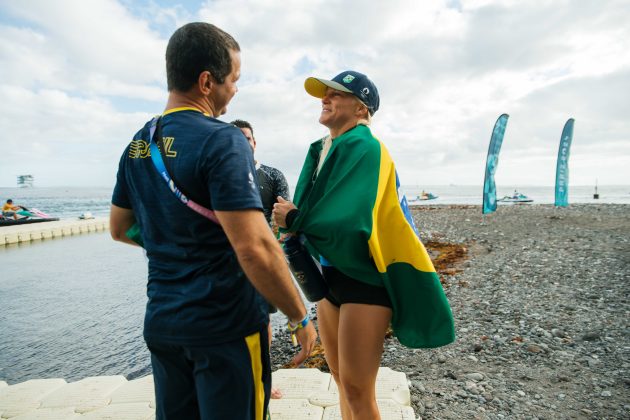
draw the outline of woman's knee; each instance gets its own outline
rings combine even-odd
[[[346,399],[351,406],[355,403],[359,404],[363,404],[367,401],[375,399],[374,394],[374,385],[370,386],[367,384],[361,384],[353,381],[349,381],[344,378],[340,381]]]

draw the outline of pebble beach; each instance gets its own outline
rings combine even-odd
[[[436,264],[455,318],[457,338],[456,343],[437,349],[411,349],[402,347],[394,337],[386,338],[381,365],[405,373],[410,382],[412,404],[416,417],[425,419],[630,419],[630,286],[630,204],[574,204],[564,209],[549,205],[523,205],[501,206],[493,213],[482,217],[479,206],[419,206],[412,209],[421,238],[436,261],[445,251],[436,246],[441,244],[457,250],[456,256]],[[278,331],[271,349],[274,369],[286,366],[293,353],[283,332]]]

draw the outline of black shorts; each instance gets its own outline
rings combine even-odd
[[[227,420],[237,419],[250,420],[266,420],[271,388],[271,370],[267,329],[266,325],[260,331],[249,336],[229,342],[205,346],[186,346],[161,343],[155,340],[146,341],[151,354],[156,400],[156,420],[202,419]]]
[[[329,302],[338,307],[346,303],[354,303],[376,305],[392,308],[392,304],[385,288],[368,284],[352,278],[344,274],[335,268],[330,266],[322,266],[323,275],[329,289],[325,297]]]

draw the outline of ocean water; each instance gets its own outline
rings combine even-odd
[[[408,199],[412,199],[421,194],[423,190],[438,196],[435,200],[420,201],[419,205],[446,204],[469,204],[482,206],[483,186],[459,186],[455,185],[443,186],[421,186],[405,185],[401,189]],[[598,186],[599,199],[594,199],[593,195],[595,191],[594,186],[569,186],[569,204],[574,203],[623,203],[630,204],[630,186]],[[555,199],[555,190],[553,186],[505,186],[497,185],[497,200],[507,195],[511,196],[516,190],[534,200],[533,204],[553,204]]]
[[[65,378],[69,382],[89,376],[122,374],[131,378],[143,376],[150,372],[149,354],[142,338],[142,327],[146,295],[147,268],[142,250],[112,241],[108,231],[33,242],[20,245],[0,246],[0,309],[0,379],[12,384],[30,379],[45,378]]]
[[[141,250],[114,242],[106,232],[0,247],[0,379],[12,384],[31,379],[60,377],[72,382],[88,376],[121,374],[133,379],[151,372],[149,355],[142,338],[142,326],[146,297],[146,260]],[[75,218],[88,211],[97,216],[106,216],[109,212],[111,188],[34,188],[30,189],[0,188],[0,199],[12,198],[15,203],[37,208],[52,215],[66,219]],[[404,186],[403,191],[411,199],[424,190],[439,196],[437,200],[425,201],[421,205],[446,204],[481,204],[481,188],[456,186]],[[600,186],[600,200],[592,200],[592,187],[572,187],[568,201],[578,203],[630,203],[630,186]],[[533,198],[536,203],[553,204],[553,187],[519,187],[519,191]],[[272,315],[272,325],[275,329],[284,327],[285,317],[280,313]],[[498,187],[498,196],[512,194],[514,187]]]
[[[96,216],[105,216],[109,213],[112,189],[103,187],[87,188],[65,187],[56,187],[52,188],[0,188],[0,199],[3,203],[9,198],[13,199],[14,203],[38,209],[55,217],[65,219],[78,217],[85,212],[90,212]],[[464,204],[481,205],[482,199],[482,186],[460,186],[456,185],[442,186],[425,186],[405,185],[400,188],[408,199],[413,199],[424,190],[438,196],[437,199],[417,203],[422,205],[445,204]],[[600,196],[598,200],[593,199],[594,186],[571,186],[569,190],[569,203],[623,203],[630,204],[630,186],[599,186],[598,191]],[[497,198],[512,194],[516,190],[528,196],[534,200],[534,204],[554,204],[554,188],[550,186],[505,186],[497,185]]]
[[[14,204],[22,205],[28,208],[35,208],[52,216],[64,219],[78,218],[82,213],[90,212],[95,216],[106,216],[109,214],[112,192],[112,188],[97,187],[91,188],[63,187],[45,188],[32,187],[34,188],[0,188],[0,199],[3,203],[8,199],[12,199]]]

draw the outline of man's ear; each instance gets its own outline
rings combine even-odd
[[[208,95],[212,90],[214,86],[215,81],[213,75],[208,71],[204,71],[200,73],[198,80],[198,87],[200,91],[203,95]]]

